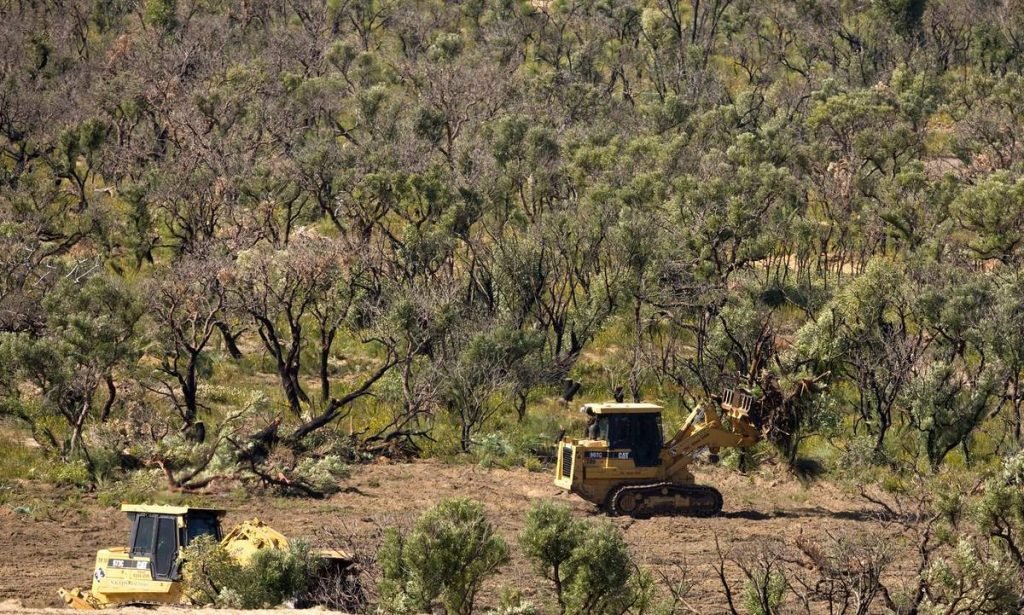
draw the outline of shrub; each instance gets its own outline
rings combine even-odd
[[[542,612],[533,602],[523,599],[522,595],[518,589],[504,587],[501,592],[499,599],[498,606],[494,609],[488,610],[485,615],[541,615]]]
[[[229,587],[234,579],[241,574],[241,567],[219,543],[209,536],[201,536],[186,547],[180,555],[183,562],[182,579],[184,592],[194,604],[201,605],[219,604],[229,596],[223,595],[225,591],[231,591]]]
[[[56,461],[47,466],[44,475],[47,482],[57,486],[84,487],[88,486],[91,482],[91,477],[87,464],[81,460],[76,460],[66,463]]]
[[[481,466],[485,468],[497,467],[508,468],[515,464],[517,460],[514,456],[516,452],[506,436],[500,432],[494,432],[480,436],[477,448]]]
[[[262,606],[275,606],[291,599],[301,598],[305,593],[310,581],[316,577],[322,562],[302,541],[292,541],[287,550],[266,549],[258,551],[248,565],[244,566],[239,590],[245,598],[243,608],[252,608]]]
[[[97,502],[104,506],[115,507],[125,502],[141,502],[154,500],[159,490],[159,486],[163,485],[166,480],[161,470],[151,469],[153,470],[140,470],[132,472],[120,480],[102,480],[97,483]]]
[[[517,425],[506,431],[497,431],[483,435],[479,438],[474,451],[481,467],[488,468],[499,467],[505,469],[516,467],[523,467],[531,471],[540,471],[545,469],[544,462],[539,457],[545,446],[542,439],[527,426]]]
[[[873,438],[869,436],[854,436],[847,440],[845,449],[843,449],[837,461],[837,467],[846,470],[855,478],[857,471],[876,467],[884,463],[885,459],[877,449]]]
[[[929,589],[920,610],[924,615],[953,613],[1017,614],[1020,594],[1019,572],[1014,565],[1004,558],[997,556],[987,556],[966,540],[961,540],[949,557],[936,560],[924,574]]]
[[[322,563],[302,541],[293,541],[288,550],[266,549],[257,551],[249,563],[242,564],[233,559],[223,546],[204,536],[191,543],[182,553],[184,591],[195,604],[244,609],[271,607],[303,596],[311,580],[315,579]]]
[[[780,570],[772,568],[761,568],[752,570],[743,591],[742,598],[745,611],[751,615],[773,615],[782,603],[787,587],[787,581],[785,576]]]
[[[382,575],[380,590],[383,609],[390,613],[430,612],[439,601],[448,615],[467,615],[473,611],[475,599],[483,582],[495,573],[498,567],[507,562],[509,550],[504,540],[495,534],[492,524],[486,518],[481,504],[465,499],[454,499],[444,501],[421,515],[411,532],[404,536],[394,528],[388,531],[378,556]]]
[[[13,499],[18,490],[15,484],[0,480],[0,505],[5,504]]]
[[[566,573],[565,566],[582,543],[587,531],[586,523],[573,518],[570,510],[564,506],[548,502],[540,502],[532,507],[527,514],[525,527],[520,535],[519,542],[525,553],[533,561],[536,571],[554,584],[556,595],[561,611],[565,611],[563,583]]]
[[[619,615],[646,599],[647,580],[634,563],[620,531],[611,522],[603,522],[589,527],[584,538],[567,564],[568,579],[565,585],[565,612],[573,614],[602,615]]]
[[[635,565],[620,531],[611,523],[590,524],[573,518],[567,507],[541,501],[527,513],[526,525],[520,536],[520,544],[539,572],[554,584],[556,595],[561,613],[584,614],[619,614],[650,601],[651,579]]]
[[[337,455],[328,455],[321,458],[303,458],[295,469],[295,475],[317,491],[324,494],[336,493],[340,490],[339,483],[350,475],[349,468]]]

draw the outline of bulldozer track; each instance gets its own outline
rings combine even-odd
[[[723,499],[719,491],[709,486],[668,482],[658,482],[643,484],[625,484],[612,490],[606,506],[609,513],[615,516],[630,516],[636,518],[642,518],[658,515],[681,515],[697,517],[715,517],[722,511]],[[691,505],[684,507],[677,506],[673,500],[680,496],[687,498]]]

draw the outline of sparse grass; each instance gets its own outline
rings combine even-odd
[[[0,479],[0,505],[5,505],[16,500],[19,495],[21,490],[19,486],[15,483],[8,482]]]
[[[122,480],[105,481],[97,486],[97,500],[101,505],[109,507],[116,507],[125,502],[151,502],[158,497],[159,491],[158,486],[163,478],[147,471],[138,471],[131,474]]]
[[[26,435],[23,431],[6,424],[0,423],[0,450],[4,451],[0,458],[0,482],[11,482],[33,478],[45,462],[42,450],[36,447],[30,447],[25,442]]]
[[[803,440],[800,444],[798,451],[801,458],[812,459],[822,464],[827,471],[832,470],[840,452],[829,440],[819,435],[813,435]]]

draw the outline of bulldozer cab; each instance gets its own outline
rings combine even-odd
[[[619,451],[620,458],[631,459],[637,467],[650,467],[659,465],[660,452],[664,441],[661,418],[661,407],[651,404],[593,404],[584,407],[584,411],[593,416],[595,421],[592,431],[595,439],[606,442],[610,451]]]
[[[226,512],[222,510],[176,506],[122,505],[122,511],[127,513],[131,522],[129,542],[129,554],[131,558],[148,558],[152,579],[156,581],[173,581],[179,579],[178,558],[181,550],[201,536],[209,536],[215,541],[221,541],[220,519]]]

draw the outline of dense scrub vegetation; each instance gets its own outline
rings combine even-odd
[[[568,377],[583,382],[583,395],[601,399],[614,387],[686,410],[723,386],[741,384],[762,396],[782,459],[797,467],[811,444],[840,460],[837,466],[899,464],[926,469],[993,459],[1017,449],[1024,437],[1024,332],[1022,131],[1024,111],[1024,6],[1015,0],[585,1],[182,0],[106,1],[4,2],[0,29],[0,414],[29,431],[61,483],[84,484],[146,467],[179,491],[244,479],[312,495],[334,489],[347,464],[368,453],[443,454],[533,448],[558,432],[545,407]]]

